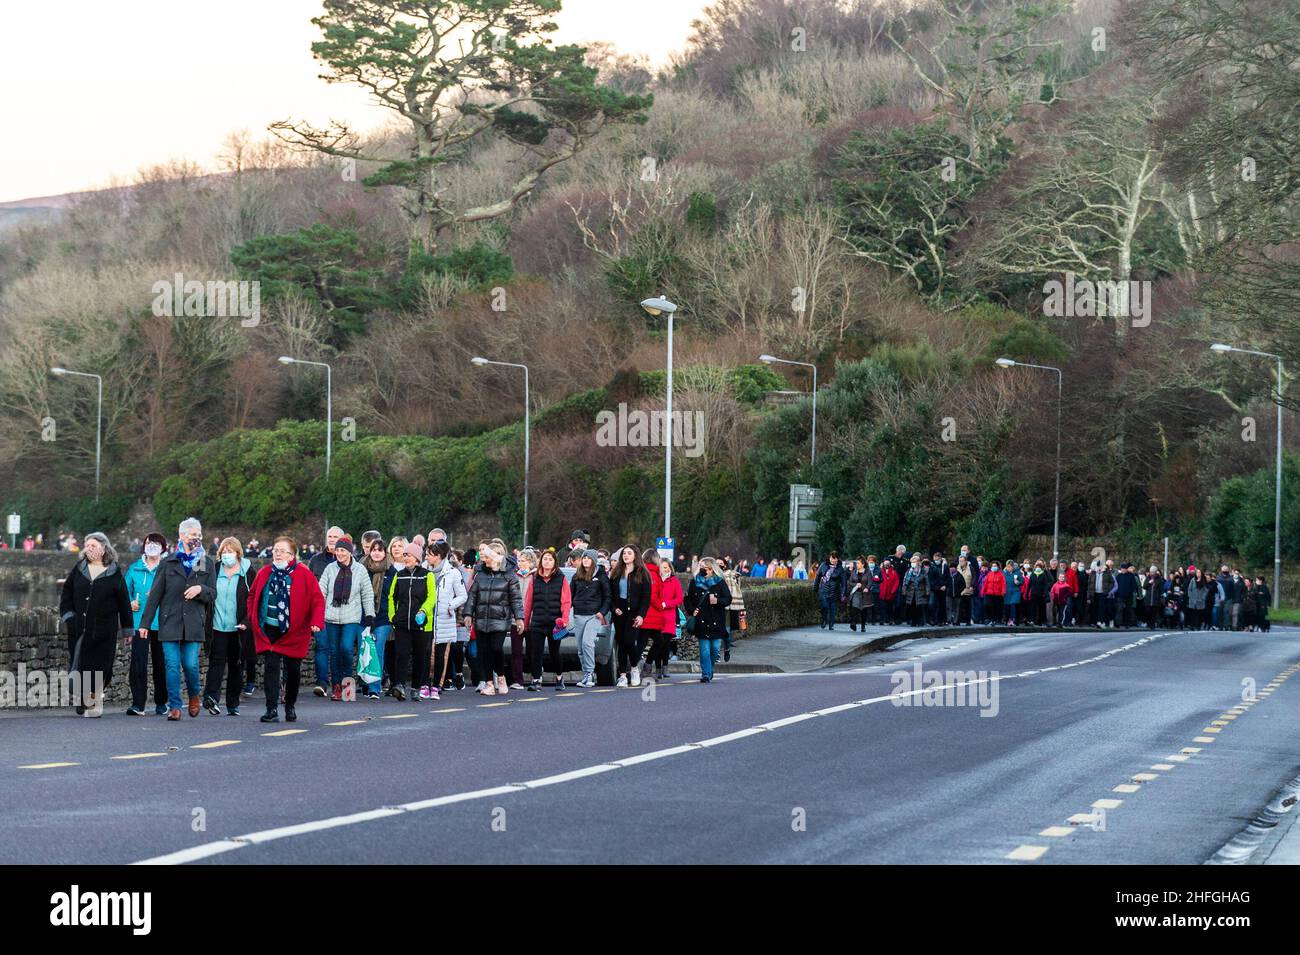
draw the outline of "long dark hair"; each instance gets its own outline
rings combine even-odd
[[[619,549],[617,561],[613,562],[610,573],[611,584],[616,584],[624,575],[625,563],[623,559],[624,552],[629,549],[633,551],[634,559],[632,572],[628,575],[630,580],[635,580],[640,583],[648,583],[650,578],[643,558],[634,545],[627,544]]]

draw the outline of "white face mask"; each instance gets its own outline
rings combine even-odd
[[[162,551],[161,545],[153,542],[145,544],[144,551],[145,556],[156,557],[161,555]]]
[[[289,561],[279,560],[278,559],[273,561],[273,566],[278,570],[282,571],[286,570],[289,565]]]

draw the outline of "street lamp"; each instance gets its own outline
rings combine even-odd
[[[997,366],[1008,369],[1018,366],[1054,372],[1058,378],[1058,400],[1056,466],[1053,541],[1053,558],[1059,557],[1059,526],[1061,451],[1061,429],[1063,386],[1063,375],[1059,368],[1016,361],[1006,357],[1000,357],[994,361]]]
[[[1210,346],[1212,351],[1219,353],[1228,353],[1233,352],[1271,358],[1277,362],[1277,418],[1275,496],[1275,541],[1273,609],[1280,608],[1280,571],[1281,567],[1280,542],[1282,494],[1282,469],[1283,447],[1282,420],[1282,404],[1281,400],[1284,381],[1283,362],[1280,356],[1265,352],[1241,348],[1221,343],[1215,343]]]
[[[665,464],[665,495],[664,538],[671,538],[671,497],[672,451],[674,430],[672,414],[673,386],[673,318],[678,306],[666,298],[661,296],[644,300],[639,304],[652,318],[667,314],[667,364],[665,438],[666,459]]]
[[[760,361],[767,363],[781,363],[806,367],[812,369],[812,425],[811,448],[811,465],[815,466],[816,454],[816,414],[817,392],[817,369],[816,364],[784,359],[765,354],[759,356]]]
[[[332,370],[330,365],[326,363],[293,358],[289,356],[279,356],[278,362],[285,365],[300,364],[326,368],[327,382],[327,427],[325,477],[329,478],[332,455]]]
[[[524,525],[523,534],[523,546],[528,547],[528,497],[530,462],[530,410],[529,373],[527,365],[490,360],[482,357],[475,356],[470,359],[473,364],[479,366],[493,365],[523,369],[524,373],[525,395],[525,403],[524,465],[523,520]]]
[[[97,412],[95,465],[95,498],[98,502],[100,493],[101,457],[102,409],[102,377],[96,374],[73,371],[60,367],[51,367],[50,372],[57,376],[77,376],[93,378],[97,381],[97,393],[98,397]]]

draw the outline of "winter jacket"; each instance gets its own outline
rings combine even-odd
[[[234,584],[235,626],[247,625],[247,600],[255,576],[251,568],[251,562],[246,558],[239,558],[239,569],[232,580]],[[218,565],[214,575],[214,597],[212,617],[213,630],[216,624],[216,609],[219,598],[222,580],[225,576],[224,567]]]
[[[847,590],[846,583],[847,577],[845,568],[842,562],[832,567],[828,560],[820,564],[814,578],[813,585],[814,591],[820,601],[831,603],[838,603],[842,598]]]
[[[435,622],[435,643],[448,643],[455,642],[457,638],[457,615],[468,599],[468,594],[461,571],[451,565],[450,561],[445,559],[434,573],[437,588]]]
[[[677,614],[684,602],[684,596],[680,582],[675,574],[661,582],[660,597],[660,632],[667,633],[677,633]],[[729,609],[735,610],[735,603],[733,599]]]
[[[1045,602],[1050,596],[1050,592],[1054,582],[1046,571],[1040,568],[1035,568],[1027,575],[1028,597],[1033,602]]]
[[[432,572],[417,564],[414,568],[399,567],[390,582],[386,600],[388,608],[388,618],[394,628],[411,631],[432,632],[435,627],[434,616],[438,592]],[[417,617],[420,613],[424,615],[422,621]]]
[[[895,599],[901,584],[900,578],[891,563],[886,563],[880,567],[880,586],[879,593],[882,601],[891,601]]]
[[[995,572],[991,571],[985,575],[980,592],[982,597],[1004,597],[1007,592],[1007,583],[1006,578],[1001,571]]]
[[[652,590],[652,585],[648,571],[644,578],[640,579],[634,574],[628,577],[626,612],[630,614],[633,621],[638,617],[644,618],[648,612]],[[619,603],[619,580],[611,576],[609,583],[613,605],[617,608]]]
[[[1069,585],[1073,596],[1078,597],[1080,592],[1081,584],[1079,574],[1075,567],[1071,566],[1066,569],[1066,581]]]
[[[901,584],[901,589],[904,605],[910,606],[928,604],[929,594],[929,576],[923,568],[918,567],[909,569]]]
[[[471,617],[476,635],[508,632],[514,619],[522,621],[524,610],[520,581],[512,570],[504,566],[499,570],[493,570],[480,562],[475,568],[468,592],[465,615]]]
[[[372,627],[375,615],[375,603],[372,580],[366,568],[354,559],[349,565],[351,572],[351,583],[348,596],[343,604],[335,606],[333,602],[334,585],[343,567],[336,559],[327,565],[319,579],[319,585],[325,604],[325,622],[335,624],[361,624],[365,627]]]
[[[335,561],[334,555],[327,551],[322,551],[314,555],[309,559],[306,566],[313,574],[319,580],[322,576],[329,565]]]
[[[1122,603],[1132,598],[1136,593],[1138,589],[1138,579],[1135,574],[1126,571],[1118,574],[1116,578],[1116,598]]]
[[[304,659],[311,643],[313,626],[318,630],[324,628],[324,603],[317,580],[304,563],[295,560],[290,566],[289,615],[289,628],[273,643],[261,625],[261,602],[273,568],[269,563],[258,570],[248,597],[246,619],[253,632],[256,653],[273,652],[291,659]]]
[[[380,577],[376,598],[374,622],[371,627],[391,626],[392,622],[389,617],[389,609],[388,594],[391,589],[392,582],[399,570],[403,569],[401,565],[390,564]]]
[[[606,620],[610,618],[612,604],[608,577],[598,570],[591,580],[581,580],[575,575],[571,581],[571,601],[573,614],[581,616],[592,616],[598,613],[603,614]]]
[[[730,593],[724,580],[720,577],[705,578],[698,575],[692,579],[684,604],[685,612],[696,619],[695,634],[698,639],[723,639],[727,632],[726,621],[728,608],[730,604]],[[712,604],[709,600],[710,595],[717,598],[717,604]]]
[[[210,627],[211,604],[215,597],[215,581],[211,557],[205,552],[199,555],[190,574],[186,575],[178,552],[173,552],[161,561],[141,618],[150,621],[157,612],[159,639],[164,642],[204,642]],[[184,592],[192,586],[197,586],[201,589],[193,599],[185,599]]]
[[[1003,574],[1005,585],[1006,605],[1018,605],[1021,600],[1021,589],[1024,583],[1024,576],[1021,568],[1017,567],[1013,569],[1003,569]]]
[[[158,621],[156,613],[147,625],[141,623],[144,607],[162,561],[161,555],[158,563],[150,570],[142,556],[126,570],[125,581],[130,601],[138,601],[138,608],[134,612],[133,627],[137,630],[143,627],[153,631],[157,631]]]
[[[129,633],[133,625],[133,617],[125,579],[118,562],[109,563],[92,581],[85,558],[80,559],[64,581],[59,608],[61,621],[65,623],[72,643],[77,646],[77,668],[83,672],[96,671],[111,675],[118,638]]]
[[[942,592],[946,595],[949,584],[949,565],[945,560],[936,563],[932,563],[929,569],[929,588],[931,593],[938,593]]]
[[[974,568],[968,565],[964,570],[959,566],[954,569],[954,590],[957,596],[974,597],[978,592],[978,575]]]
[[[1187,582],[1187,608],[1195,610],[1204,610],[1209,591],[1209,582],[1202,583],[1193,578]]]
[[[1050,598],[1052,603],[1058,607],[1064,607],[1073,595],[1071,590],[1067,581],[1059,581],[1050,589]]]
[[[548,579],[538,574],[532,575],[532,584],[524,601],[523,617],[525,630],[549,636],[557,629],[567,624],[571,609],[571,592],[567,578],[557,571]]]

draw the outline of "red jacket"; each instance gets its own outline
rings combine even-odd
[[[880,598],[886,602],[895,598],[900,585],[900,578],[890,563],[886,562],[881,569]]]
[[[1006,593],[1006,579],[1000,570],[995,572],[990,570],[984,577],[980,590],[982,597],[1003,597]]]
[[[677,608],[683,604],[683,594],[680,582],[674,574],[664,581],[659,575],[652,572],[652,588],[651,601],[642,627],[658,632],[675,633],[677,620]]]
[[[1058,582],[1051,587],[1050,595],[1052,603],[1060,607],[1064,607],[1069,599],[1072,595],[1071,589],[1068,582]]]
[[[260,605],[263,592],[273,568],[268,564],[259,570],[250,589],[247,604],[247,619],[253,630],[256,653],[271,651],[292,659],[303,659],[309,651],[313,628],[324,629],[325,603],[317,579],[303,562],[297,561],[292,565],[289,603],[290,621],[289,630],[272,644],[263,631],[260,622]]]
[[[1066,581],[1070,587],[1073,596],[1078,597],[1080,590],[1080,584],[1077,569],[1071,565],[1066,571]]]

